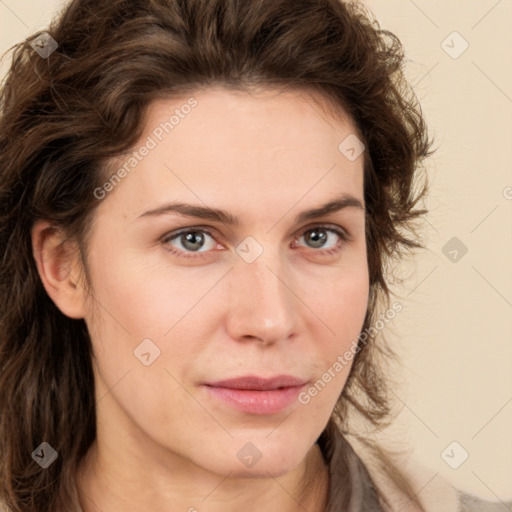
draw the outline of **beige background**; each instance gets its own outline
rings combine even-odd
[[[512,0],[366,0],[365,4],[374,12],[381,25],[398,35],[406,49],[408,78],[415,87],[439,149],[427,167],[432,192],[426,206],[430,209],[425,237],[427,249],[419,253],[407,270],[408,278],[397,292],[404,309],[396,318],[389,332],[403,358],[399,377],[403,385],[393,389],[402,408],[397,424],[386,433],[385,440],[405,440],[414,448],[414,456],[462,488],[494,500],[512,498],[512,132]],[[56,0],[0,0],[0,52],[30,33],[45,26],[57,8],[66,2]],[[454,263],[444,253],[443,248],[454,237],[469,250]],[[445,460],[455,466],[461,459],[463,448],[470,456],[458,469],[452,469]],[[453,247],[449,245],[444,250],[453,259]],[[445,450],[455,440],[462,446]]]

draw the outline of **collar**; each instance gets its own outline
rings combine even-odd
[[[437,472],[421,464],[406,451],[394,452],[384,450],[386,460],[379,457],[378,450],[362,437],[352,434],[343,434],[337,428],[332,430],[332,440],[326,444],[319,443],[329,469],[330,481],[328,505],[325,512],[421,512],[400,487],[399,483],[389,475],[388,468],[392,465],[396,467],[402,477],[407,481],[426,512],[459,512],[460,508],[458,492],[450,483]]]
[[[399,470],[402,476],[410,485],[426,512],[459,512],[459,498],[458,493],[451,483],[434,470],[423,465],[415,458],[405,451],[399,452],[392,452],[386,451],[386,456],[391,464]],[[348,434],[344,436],[340,433],[339,435],[345,438],[366,469],[370,478],[391,507],[383,507],[383,511],[419,512],[418,508],[400,488],[398,483],[391,478],[387,470],[389,464],[379,459],[374,450],[358,436]]]

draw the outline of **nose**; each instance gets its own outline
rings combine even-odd
[[[235,263],[235,268],[229,273],[227,325],[228,332],[232,339],[239,341],[258,341],[265,345],[270,345],[289,339],[296,333],[299,326],[299,313],[298,308],[300,301],[297,297],[294,287],[285,274],[284,267],[277,251],[264,250],[263,254],[255,261],[248,263],[242,259]]]

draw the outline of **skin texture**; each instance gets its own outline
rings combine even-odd
[[[139,162],[135,169],[100,200],[91,233],[88,263],[94,297],[87,297],[79,280],[80,266],[73,246],[58,248],[61,234],[39,220],[32,230],[34,253],[43,284],[55,304],[70,318],[84,318],[93,342],[97,409],[97,437],[77,477],[84,512],[197,510],[202,511],[295,511],[306,480],[314,485],[300,504],[310,512],[323,510],[327,491],[327,473],[316,440],[325,426],[346,381],[350,366],[345,366],[306,406],[296,401],[290,407],[275,414],[258,415],[239,411],[211,396],[202,383],[246,375],[266,377],[287,374],[315,383],[358,336],[366,313],[369,286],[366,254],[364,210],[352,207],[299,223],[294,219],[300,212],[320,206],[346,192],[363,203],[363,156],[350,162],[337,147],[355,129],[349,121],[329,118],[310,94],[296,91],[236,92],[216,87],[196,93],[197,106]],[[238,226],[171,213],[140,217],[144,212],[175,201],[226,210],[240,219]],[[149,110],[139,148],[155,128],[190,98],[154,101]],[[147,367],[133,353],[145,338],[153,341],[161,354]],[[235,249],[250,236],[264,251],[250,264]],[[204,239],[187,244],[185,237],[163,240],[182,228],[207,228]],[[260,460],[249,468],[236,455],[249,442],[262,454]],[[307,231],[328,224],[319,232],[327,237],[323,245]],[[330,228],[346,230],[352,239],[346,242]],[[338,247],[334,255],[321,252]]]

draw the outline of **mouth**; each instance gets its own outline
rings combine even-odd
[[[263,415],[275,414],[286,410],[296,401],[297,396],[309,381],[292,376],[283,375],[267,378],[253,376],[248,376],[202,384],[211,397],[240,411],[252,414]]]

